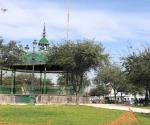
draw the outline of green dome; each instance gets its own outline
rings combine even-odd
[[[46,63],[47,62],[47,58],[44,54],[36,52],[35,52],[33,56],[33,53],[28,53],[23,55],[21,59],[23,64],[32,64],[33,63],[33,59],[34,57],[34,62],[35,64]]]
[[[49,44],[49,41],[44,37],[39,41],[39,45],[45,45]]]

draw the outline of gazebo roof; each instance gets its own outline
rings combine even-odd
[[[21,56],[21,61],[19,63],[11,65],[12,66],[7,66],[10,68],[20,72],[26,72],[31,73],[33,70],[33,64],[34,66],[34,72],[38,73],[43,72],[44,72],[46,66],[46,72],[53,73],[58,73],[65,72],[63,68],[63,66],[58,65],[54,64],[50,65],[47,64],[48,59],[46,55],[45,54],[41,52],[37,52],[33,53],[30,52],[30,53],[23,54],[22,58]]]
[[[56,64],[50,65],[47,64],[48,59],[44,51],[38,51],[36,52],[32,51],[34,52],[23,53],[23,54],[20,58],[20,62],[16,64],[13,64],[6,67],[8,67],[14,70],[22,72],[32,72],[33,70],[33,64],[34,66],[34,72],[40,73],[38,72],[44,72],[46,66],[46,72],[50,72],[55,73],[65,72],[65,69],[64,71],[63,66],[57,65]],[[42,47],[46,46],[47,48],[49,44],[49,43],[47,39],[46,38],[45,24],[44,23],[43,35],[41,39],[39,41],[38,45]]]
[[[28,65],[29,64],[34,64],[32,63],[37,64],[46,64],[47,60],[48,60],[46,55],[40,52],[30,53],[32,52],[24,54],[21,58],[21,63],[24,64]]]

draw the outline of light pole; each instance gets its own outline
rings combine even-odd
[[[24,48],[26,53],[24,54],[27,55],[28,53],[29,48],[30,50],[29,45],[26,45]],[[29,63],[27,58],[25,58],[26,60],[26,66],[27,68],[27,63]]]
[[[29,49],[29,45],[26,45],[25,48],[25,49],[27,53]]]
[[[37,44],[36,40],[34,40],[33,43],[33,47],[32,60],[32,76],[31,89],[32,93],[34,89],[33,87],[34,85],[34,74],[35,68],[34,70],[35,66],[34,67],[35,63],[34,65],[35,61],[35,48]]]

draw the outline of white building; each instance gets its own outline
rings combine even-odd
[[[122,97],[122,98],[124,102],[128,102],[132,104],[135,100],[135,96],[131,94],[128,94],[122,93],[122,96],[121,96],[121,92],[118,92],[116,96],[117,101],[120,102],[121,102],[121,97]],[[108,96],[106,97],[110,98],[108,99],[114,101],[115,99],[114,97],[114,93],[113,88]],[[144,99],[145,97],[146,96],[142,95],[137,94],[136,97],[137,100]]]

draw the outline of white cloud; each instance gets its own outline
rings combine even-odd
[[[125,44],[117,48],[116,46],[122,42],[122,43],[129,40],[135,48],[140,48],[142,45],[141,41],[148,41],[150,38],[149,31],[150,33],[150,23],[149,25],[150,19],[149,12],[142,11],[141,13],[130,13],[130,11],[121,11],[119,12],[107,10],[107,7],[104,11],[102,8],[93,8],[89,9],[78,7],[80,8],[70,8],[70,37],[74,39],[85,38],[94,38],[101,41],[107,42],[113,42],[118,41],[117,45],[112,47],[111,43],[107,46],[108,52],[115,58],[112,60],[118,61],[120,58],[112,53],[117,53],[121,51],[121,53],[126,54],[125,52],[122,52],[122,48],[126,45]],[[67,7],[64,7],[64,5],[49,1],[49,0],[45,1],[45,0],[35,3],[35,2],[39,0],[32,1],[34,0],[0,0],[0,8],[8,8],[8,11],[4,13],[0,10],[0,36],[6,38],[15,40],[16,39],[20,41],[26,39],[30,40],[35,39],[40,39],[42,34],[43,24],[45,21],[46,25],[47,35],[48,39],[53,39],[57,40],[66,38],[67,20]],[[55,75],[51,76],[49,74],[48,78],[52,78],[55,83],[57,79]],[[90,72],[88,76],[94,77],[94,74]]]
[[[14,0],[14,2],[11,0],[6,0],[4,1],[0,0],[0,4],[7,8],[8,8],[8,12],[4,13],[0,12],[0,29],[2,29],[0,33],[1,35],[10,39],[22,39],[26,38],[31,39],[40,38],[43,26],[43,22],[46,22],[48,38],[51,39],[62,39],[66,38],[66,27],[67,23],[66,19],[67,13],[67,9],[65,9],[61,5],[50,2],[41,2],[35,6],[34,3],[32,7],[26,5],[27,1],[22,1],[22,3],[18,0]],[[70,32],[71,38],[95,38],[102,41],[116,41],[119,39],[148,39],[150,38],[147,34],[150,30],[150,24],[149,26],[150,18],[148,15],[141,13],[137,14],[128,12],[116,12],[112,11],[112,12],[104,10],[98,9],[85,10],[79,9],[71,9],[70,14]]]

